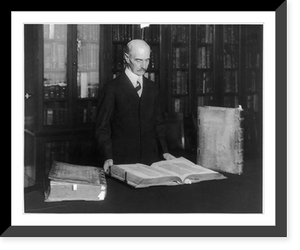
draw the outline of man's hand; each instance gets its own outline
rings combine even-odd
[[[109,159],[105,161],[103,167],[105,174],[109,174],[109,169],[113,164],[113,160],[111,159]]]
[[[164,159],[169,160],[170,160],[177,158],[169,153],[164,153],[163,156]]]

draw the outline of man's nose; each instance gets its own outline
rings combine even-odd
[[[142,61],[141,66],[142,68],[146,69],[148,65],[148,62],[146,61]]]

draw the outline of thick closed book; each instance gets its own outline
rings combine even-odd
[[[241,107],[237,108],[231,108],[208,106],[198,107],[198,115],[197,119],[198,125],[198,137],[197,164],[210,169],[220,172],[225,172],[235,174],[243,174],[243,168],[243,111]]]
[[[63,201],[74,200],[96,201],[100,201],[105,199],[107,191],[107,187],[106,178],[103,169],[98,167],[77,165],[62,162],[54,161],[48,176],[49,181],[45,185],[45,202]]]
[[[221,174],[217,172],[203,167],[195,164],[188,160],[183,157],[179,157],[171,160],[165,160],[154,163],[150,166],[138,163],[134,164],[126,164],[114,165],[110,168],[110,172],[111,176],[124,182],[133,187],[138,188],[144,188],[152,186],[170,186],[187,184],[191,184],[203,181],[225,179],[226,177]]]

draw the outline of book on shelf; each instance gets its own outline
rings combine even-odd
[[[182,68],[185,69],[189,67],[189,57],[188,48],[186,47],[173,47],[173,52],[172,50],[173,58],[173,67],[174,69],[178,69]]]
[[[211,47],[209,46],[203,46],[198,48],[197,49],[197,68],[201,69],[202,68],[211,68],[211,61],[212,63],[211,56]]]
[[[66,97],[66,88],[67,84],[63,83],[57,83],[55,84],[45,84],[44,87],[44,98],[45,100],[52,99],[62,99]]]
[[[52,103],[47,103],[47,104],[44,108],[44,125],[63,125],[67,123],[67,108],[65,107],[65,103],[51,102]]]
[[[44,112],[44,120],[45,118],[44,123],[44,125],[53,125],[53,115],[54,117],[53,113],[53,109],[51,108],[47,108],[49,109],[45,109]]]
[[[62,99],[66,97],[66,91],[67,85],[65,77],[65,73],[61,73],[57,72],[59,73],[44,73],[44,98],[45,100],[52,99]]]
[[[224,43],[233,44],[234,44],[239,42],[239,25],[224,25],[223,28],[223,37]]]
[[[93,102],[88,102],[88,105],[84,107],[85,106],[79,106],[77,109],[78,124],[79,123],[84,123],[95,122],[96,118],[96,111],[97,107],[96,106],[91,103]]]
[[[173,89],[173,94],[187,94],[188,92],[188,73],[189,72],[185,71],[175,70],[177,71],[173,71],[172,79]]]
[[[110,167],[110,175],[115,178],[126,183],[131,186],[138,188],[144,188],[154,186],[171,186],[189,184],[197,183],[203,181],[226,179],[225,176],[217,172],[203,167],[192,162],[188,160],[183,157],[179,157],[171,160],[165,160],[154,163],[150,166],[138,163],[134,164],[126,164],[114,165]]]
[[[143,31],[143,38],[146,42],[151,43],[156,43],[160,41],[160,29],[159,25],[151,25],[148,27],[143,28],[142,33]]]
[[[155,82],[157,78],[156,79],[156,75],[155,72],[145,72],[144,76],[152,81],[154,81]]]
[[[198,71],[197,74],[197,94],[202,94],[211,93],[213,92],[212,77],[212,72],[208,71]]]
[[[224,73],[224,91],[227,92],[238,92],[238,70],[225,70]]]
[[[102,168],[65,163],[65,162],[54,161],[52,164],[51,169],[48,175],[49,180],[45,182],[45,187],[44,194],[45,196],[44,201],[47,202],[66,201],[75,200],[96,201],[100,201],[105,199],[107,192],[107,187],[106,178],[104,172]]]
[[[183,97],[179,97],[173,98],[173,111],[176,113],[180,113],[187,114],[189,113],[188,96],[181,96]]]
[[[171,29],[171,38],[173,42],[178,43],[188,44],[189,40],[189,26],[185,25],[173,25]]]
[[[255,51],[253,48],[248,48],[246,54],[246,68],[260,68],[260,53]]]
[[[214,95],[207,95],[203,96],[198,96],[197,100],[198,106],[203,106],[214,105],[215,101],[214,97],[212,96]]]
[[[198,44],[203,43],[212,43],[213,41],[213,26],[211,25],[199,25],[197,29],[197,36]]]
[[[248,110],[253,110],[254,112],[258,112],[259,110],[259,101],[258,94],[247,94],[247,106],[246,106]]]
[[[248,69],[246,72],[246,90],[252,92],[254,92],[258,90],[258,87],[261,80],[260,79],[260,72],[257,71],[252,69]]]
[[[223,59],[223,65],[225,69],[231,69],[238,68],[239,66],[239,55],[237,50],[235,50],[229,49],[231,50],[226,49],[224,50]]]
[[[148,68],[151,69],[158,69],[159,67],[159,47],[154,45],[155,46],[151,46],[150,61]]]
[[[225,95],[223,99],[223,105],[224,107],[228,107],[235,108],[239,106],[239,96],[238,98],[237,93],[234,94],[230,93],[229,95]]]
[[[175,98],[174,101],[174,111],[175,113],[179,113],[182,109],[183,104],[182,106],[181,103],[181,99],[179,98]]]
[[[113,47],[113,65],[112,65],[114,70],[123,70],[125,66],[124,58],[125,48],[126,45],[122,44],[114,44]]]
[[[116,42],[120,42],[129,41],[132,39],[132,34],[133,30],[132,29],[132,25],[112,25],[112,40]]]
[[[241,107],[237,108],[230,108],[207,106],[202,107],[198,107],[198,114],[197,118],[198,128],[197,164],[210,169],[220,172],[226,172],[236,174],[243,174],[243,127],[242,123],[243,119],[243,110]]]

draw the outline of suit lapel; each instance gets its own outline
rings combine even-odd
[[[143,77],[143,88],[141,98],[141,102],[143,103],[147,103],[147,101],[150,97],[151,99],[151,93],[152,93],[151,89],[149,85],[148,79],[145,77]]]
[[[139,96],[136,91],[130,80],[125,73],[124,71],[120,76],[120,82],[122,85],[122,87],[123,91],[127,93],[128,95],[129,96],[137,100],[139,100]]]

